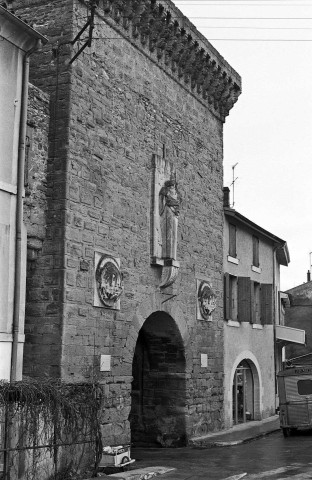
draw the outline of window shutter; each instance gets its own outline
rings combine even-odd
[[[256,323],[256,315],[255,290],[254,281],[251,281],[250,284],[250,301],[251,305],[250,310],[251,310],[250,315],[250,323]]]
[[[229,273],[225,273],[224,278],[224,316],[225,320],[229,320],[231,318],[230,303],[230,277]]]
[[[261,284],[261,323],[266,324],[272,324],[273,322],[273,288],[272,284]]]
[[[238,277],[238,320],[241,322],[252,322],[251,307],[251,282],[250,277]]]

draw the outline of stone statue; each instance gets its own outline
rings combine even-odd
[[[177,237],[178,221],[180,201],[175,180],[172,179],[165,182],[159,193],[159,210],[162,244],[162,258],[166,259],[177,260]]]

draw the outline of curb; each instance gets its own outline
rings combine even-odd
[[[97,478],[93,478],[85,479],[86,480],[96,480],[99,478],[103,478],[115,480],[148,480],[154,477],[171,472],[175,471],[177,468],[159,467],[148,467],[129,471],[110,474],[99,473]]]
[[[203,440],[197,442],[193,442],[191,446],[193,448],[203,448],[222,447],[233,446],[238,445],[252,441],[267,435],[271,434],[280,430],[280,427],[275,427],[271,429],[263,432],[259,432],[249,436],[242,439],[225,441],[217,440],[213,441],[212,438],[210,441],[209,439]]]

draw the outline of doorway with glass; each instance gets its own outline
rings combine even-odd
[[[234,376],[233,385],[233,424],[238,425],[236,424],[244,423],[249,421],[254,420],[254,382],[252,370],[249,364],[245,359],[237,366]]]

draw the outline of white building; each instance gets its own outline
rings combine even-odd
[[[251,420],[262,420],[275,414],[278,403],[278,395],[276,381],[276,374],[281,368],[283,347],[287,342],[304,343],[304,330],[290,329],[284,326],[284,311],[282,303],[285,296],[280,290],[280,265],[287,266],[290,260],[286,242],[259,226],[229,206],[229,188],[224,188],[224,271],[225,275],[224,296],[225,300],[224,311],[225,324],[224,329],[224,374],[225,372],[224,385],[225,428]]]
[[[29,56],[39,47],[40,43],[48,40],[4,7],[0,5],[0,183],[0,336],[0,379],[13,380],[21,380],[24,337],[25,286],[26,274],[26,234],[23,222],[24,168],[26,123],[28,88]]]

